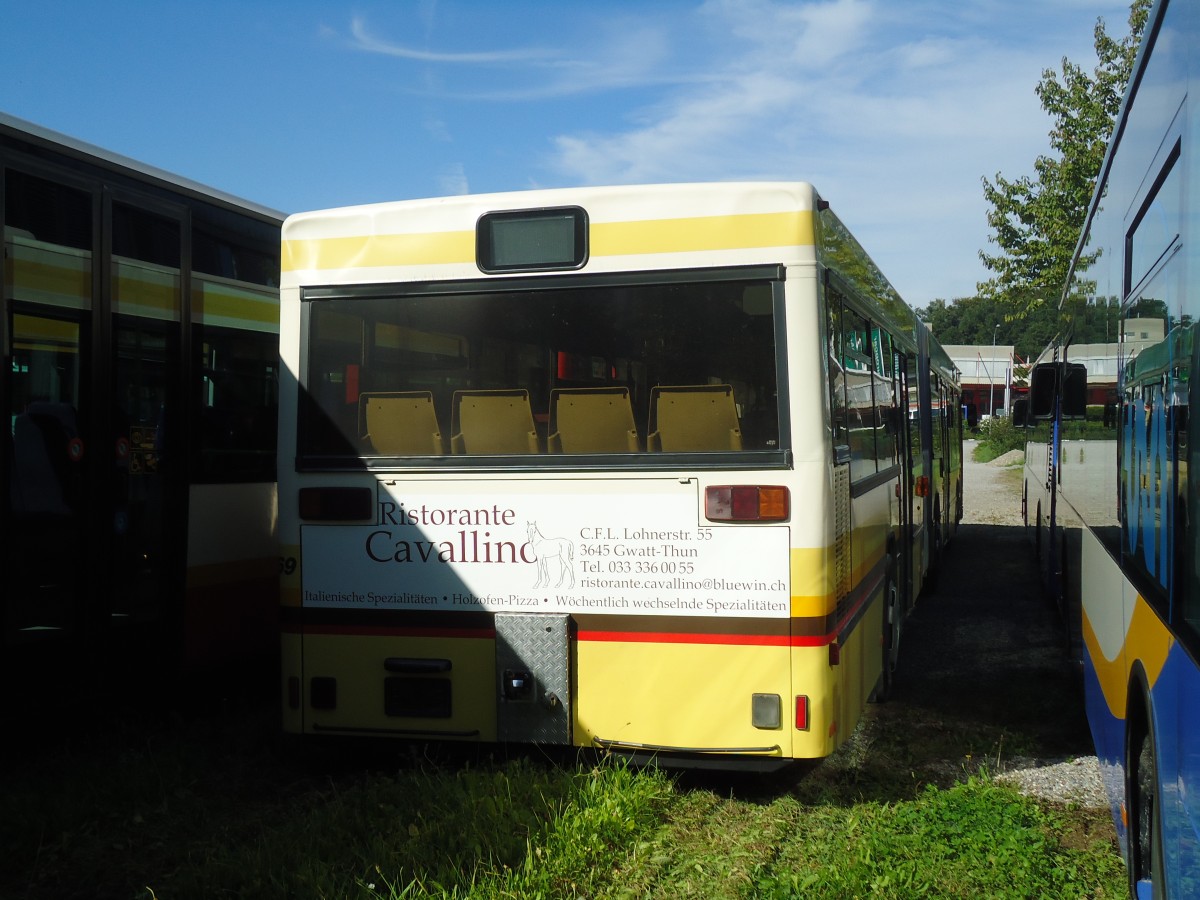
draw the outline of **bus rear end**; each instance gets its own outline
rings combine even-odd
[[[285,228],[283,341],[285,368],[280,491],[283,579],[285,729],[298,734],[548,744],[774,761],[826,755],[849,731],[880,670],[882,576],[888,500],[851,534],[850,493],[831,461],[825,323],[818,299],[811,188],[801,185],[547,192],[394,204],[294,217]],[[880,498],[895,493],[878,476]]]

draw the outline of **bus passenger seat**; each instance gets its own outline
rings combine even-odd
[[[451,450],[455,454],[530,454],[539,452],[539,444],[527,389],[513,390],[476,390],[456,391],[453,396]]]
[[[555,389],[551,391],[548,448],[551,453],[633,453],[640,450],[628,387],[596,387],[595,388]]]
[[[649,450],[656,452],[703,452],[736,451],[742,449],[742,439],[732,386],[727,384],[716,385],[656,386],[651,391],[647,444]]]
[[[376,392],[360,394],[360,433],[376,454],[387,456],[414,456],[441,455],[445,452],[443,438],[434,409],[432,391],[413,391],[409,392]]]

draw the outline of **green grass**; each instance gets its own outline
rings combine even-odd
[[[795,809],[792,825],[795,838],[778,858],[762,866],[755,876],[753,896],[762,898],[824,896],[900,898],[921,897],[973,898],[1116,897],[1125,895],[1124,871],[1120,861],[1103,842],[1094,851],[1074,849],[1064,842],[1069,830],[1059,815],[984,777],[973,777],[966,783],[945,790],[929,785],[917,799],[892,804],[862,803],[850,808]]]
[[[476,758],[467,763],[344,755],[297,761],[275,747],[272,724],[240,720],[142,727],[80,741],[8,772],[0,796],[0,897],[278,898],[759,898],[819,896],[936,897],[1115,897],[1124,895],[1124,875],[1105,813],[1043,807],[980,775],[939,787],[922,781],[906,762],[889,763],[878,738],[862,761],[837,758],[809,773],[766,784],[716,778],[677,780],[656,771],[635,771],[613,759]]]

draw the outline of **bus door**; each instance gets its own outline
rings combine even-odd
[[[183,210],[107,193],[104,201],[105,219],[112,238],[107,242],[110,294],[108,367],[111,392],[108,459],[112,541],[112,625],[145,637],[147,629],[166,628],[164,646],[175,646],[181,628],[183,577],[188,512],[183,433],[182,382],[184,360],[188,358],[182,335],[184,283],[180,273],[190,271],[190,260],[183,260],[185,223]]]
[[[167,425],[179,401],[182,366],[181,327],[184,220],[180,214],[112,194],[96,183],[30,160],[4,168],[4,374],[0,394],[8,427],[3,456],[5,464],[3,578],[3,641],[5,654],[20,666],[41,659],[45,673],[55,668],[62,652],[82,667],[107,664],[108,639],[123,625],[163,621],[169,598],[178,594],[187,499],[182,463]]]
[[[93,316],[97,258],[94,235],[95,193],[85,184],[66,183],[27,170],[3,169],[3,230],[4,372],[0,374],[5,424],[3,506],[4,525],[2,590],[4,645],[7,657],[14,646],[38,646],[53,638],[83,631],[88,610],[83,598],[92,583],[88,571],[94,561],[89,543],[89,500],[96,484],[89,456],[92,449],[94,394]]]
[[[898,416],[904,416],[904,421],[897,424],[896,431],[897,443],[896,452],[901,471],[898,517],[898,530],[902,549],[897,576],[901,594],[900,598],[901,618],[911,609],[915,601],[912,548],[913,544],[913,475],[911,442],[913,438],[912,430],[908,423],[909,395],[909,373],[910,357],[897,351],[893,366],[893,387],[897,400],[895,409]]]
[[[941,526],[943,530],[943,543],[948,543],[951,533],[951,524],[954,520],[955,512],[955,445],[953,439],[958,403],[948,385],[940,381],[941,425],[942,429],[941,442],[942,453],[941,474],[942,491],[941,514]]]
[[[911,561],[910,577],[911,593],[914,600],[920,592],[922,579],[929,568],[929,535],[927,511],[931,494],[926,419],[920,411],[929,405],[925,395],[928,390],[928,375],[924,374],[917,355],[906,358],[906,388],[908,393],[907,462],[906,469],[911,492],[909,496],[909,517],[911,540],[908,556]]]
[[[932,508],[930,522],[933,529],[931,536],[935,557],[939,554],[945,535],[944,523],[946,519],[947,483],[949,466],[946,452],[948,444],[948,419],[951,411],[947,409],[947,392],[939,376],[931,375],[932,454],[931,483]]]

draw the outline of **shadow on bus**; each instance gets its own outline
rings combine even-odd
[[[717,789],[750,798],[794,792],[802,799],[824,802],[892,801],[915,796],[927,784],[949,785],[983,769],[994,773],[1018,757],[1050,761],[1093,753],[1084,717],[1078,669],[1066,656],[1063,626],[1043,591],[1021,527],[964,525],[945,554],[937,592],[921,598],[905,625],[892,700],[870,707],[852,737],[831,758],[816,762],[800,761],[769,774],[697,769],[672,770],[681,789]],[[351,751],[340,742],[300,762],[301,770],[480,766],[519,756],[541,765],[562,766],[606,764],[604,755],[520,745],[366,745],[376,752]],[[268,753],[279,738],[275,703],[242,698],[240,702],[228,700],[217,709],[192,707],[193,719],[243,728],[247,716],[254,721],[261,746]],[[53,715],[69,744],[96,732],[98,718],[120,733],[125,717],[108,705],[81,704],[75,696],[72,714]],[[54,731],[43,723],[22,729],[7,749],[25,745],[25,755],[45,755]],[[158,728],[179,711],[160,708],[142,711]],[[283,757],[294,763],[301,761],[284,751]]]
[[[518,744],[452,746],[419,744],[384,750],[382,764],[453,769],[520,758],[536,765],[563,767],[621,764],[662,766],[674,777],[680,790],[716,791],[752,801],[791,793],[804,802],[855,804],[867,800],[890,802],[913,798],[929,784],[948,786],[980,772],[997,773],[1017,760],[1053,762],[1093,753],[1083,709],[1079,668],[1067,656],[1064,627],[1043,589],[1022,527],[993,525],[962,525],[944,558],[937,591],[922,597],[905,625],[892,700],[870,707],[850,739],[826,761],[797,761],[765,773],[720,760],[708,766],[585,751]],[[317,767],[362,766],[368,757],[335,744],[318,757]]]

